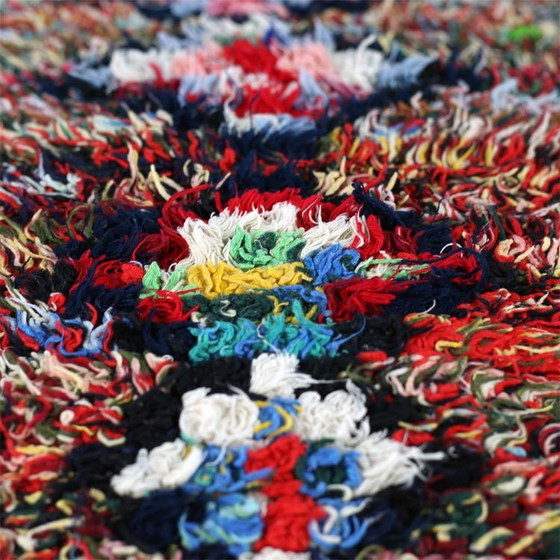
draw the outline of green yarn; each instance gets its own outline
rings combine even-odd
[[[218,321],[222,321],[234,323],[241,319],[246,319],[254,323],[258,323],[273,312],[278,303],[282,304],[282,310],[284,318],[294,316],[297,322],[316,320],[321,311],[318,306],[311,312],[315,303],[297,300],[287,300],[263,290],[244,294],[231,294],[213,299],[209,299],[200,294],[184,295],[187,307],[191,308],[198,306],[198,310],[205,318],[207,325],[213,325]]]
[[[253,232],[246,232],[238,226],[231,241],[230,250],[230,255],[239,269],[246,270],[259,267],[275,266],[297,261],[301,250],[305,244],[301,237],[301,232],[285,232],[281,233],[257,231]]]
[[[197,344],[190,349],[189,354],[190,360],[197,362],[208,360],[218,356],[229,356],[234,355],[236,346],[241,343],[255,343],[255,328],[249,320],[240,320],[235,324],[229,323],[222,321],[217,321],[214,327],[201,329],[197,328],[191,329],[191,333],[197,338]],[[261,342],[256,345],[258,351],[264,351],[264,343]]]
[[[274,301],[264,293],[255,292],[248,294],[231,294],[211,300],[199,294],[187,297],[186,302],[189,307],[199,306],[199,310],[210,325],[219,320],[229,322],[235,322],[241,318],[249,320],[253,322],[258,322],[271,313],[274,308]]]
[[[246,319],[239,319],[234,323],[223,321],[216,321],[212,326],[196,327],[189,330],[197,340],[196,344],[189,350],[189,359],[196,362],[209,360],[219,356],[224,357],[233,356],[242,353],[251,357],[255,354],[273,349],[285,351],[303,358],[310,356],[319,357],[336,353],[342,340],[333,340],[334,333],[327,324],[318,324],[305,317],[300,303],[296,301],[293,306],[294,316],[289,318],[285,312],[275,315],[269,315],[257,325]],[[291,318],[295,319],[295,323],[289,322]]]
[[[153,291],[161,289],[162,284],[161,281],[161,270],[158,264],[154,261],[147,269],[142,280],[142,285],[146,290]]]
[[[168,290],[173,291],[179,283],[185,279],[185,273],[186,267],[179,267],[172,272],[167,282],[165,283],[164,288]],[[194,287],[196,286],[191,286]]]
[[[185,273],[186,267],[182,267],[175,269],[168,277],[168,273],[162,271],[155,260],[147,269],[142,280],[143,290],[139,298],[144,298],[155,294],[157,290],[179,291],[179,289],[184,290],[198,288],[194,285],[190,285],[180,286],[181,283],[185,281]]]
[[[510,29],[506,31],[506,38],[510,41],[517,42],[521,42],[527,39],[530,39],[536,41],[542,38],[543,34],[542,30],[535,25],[528,24],[526,25],[519,25]]]

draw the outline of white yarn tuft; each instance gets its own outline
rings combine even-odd
[[[337,445],[353,447],[368,437],[370,433],[369,424],[367,420],[367,409],[365,405],[365,395],[350,381],[347,381],[346,390],[339,390],[331,392],[322,400],[318,392],[308,391],[301,394],[298,399],[302,408],[295,421],[295,431],[305,439],[313,441],[324,439],[334,439]]]
[[[229,245],[238,227],[245,231],[250,233],[258,231],[287,232],[297,231],[297,219],[299,208],[289,202],[281,202],[276,204],[268,211],[260,211],[256,209],[248,212],[231,212],[226,209],[218,215],[211,216],[208,222],[199,219],[187,218],[184,224],[176,230],[183,237],[189,246],[190,252],[188,257],[175,265],[177,267],[199,265],[209,263],[216,264],[221,261],[234,264],[229,255]]]
[[[409,447],[400,442],[386,438],[384,431],[373,434],[353,448],[361,454],[358,461],[362,471],[363,480],[361,484],[354,492],[354,496],[367,495],[373,495],[389,487],[399,485],[410,486],[416,477],[422,477],[424,462],[428,460],[441,460],[446,455],[442,452],[426,453],[418,447]]]
[[[269,398],[277,397],[288,398],[294,398],[294,390],[298,388],[305,388],[315,383],[315,381],[311,376],[298,372],[299,360],[295,355],[283,353],[263,353],[253,360],[251,366],[251,381],[250,388],[252,392],[264,395]]]
[[[191,478],[203,461],[204,453],[200,448],[194,446],[188,449],[186,444],[180,438],[170,442],[166,442],[150,451],[143,449],[139,451],[135,462],[123,468],[119,474],[112,476],[111,485],[117,494],[139,498],[154,490],[166,488],[176,488]]]
[[[177,231],[185,240],[189,247],[189,256],[176,265],[177,267],[182,266],[190,267],[194,265],[203,265],[209,262],[215,264],[221,261],[225,261],[229,262],[225,249],[225,241],[222,230],[219,224],[213,223],[211,220],[207,223],[201,220],[196,220],[188,217],[183,226],[179,227]]]
[[[246,395],[239,391],[236,395],[216,394],[208,395],[210,388],[200,388],[185,393],[182,398],[183,408],[179,420],[179,425],[182,433],[185,437],[202,442],[223,446],[239,444],[253,445],[252,438],[259,414],[258,406]]]
[[[376,35],[370,35],[364,39],[356,49],[348,49],[332,53],[332,59],[338,75],[347,83],[368,90],[375,84],[383,61],[383,56],[380,52],[367,48],[376,41]]]
[[[352,216],[349,220],[347,216],[342,215],[329,222],[325,222],[319,217],[318,225],[304,232],[302,238],[306,242],[301,252],[300,258],[303,259],[315,251],[324,249],[334,244],[338,244],[345,248],[350,246],[358,231],[357,222],[357,218]]]
[[[211,216],[208,222],[199,219],[187,218],[184,224],[176,230],[186,241],[190,250],[189,256],[180,262],[175,264],[175,268],[205,264],[209,262],[213,264],[223,261],[234,264],[229,254],[230,241],[234,237],[237,227],[248,233],[263,232],[273,232],[277,233],[294,232],[298,230],[297,221],[300,208],[288,202],[279,202],[267,211],[257,209],[247,212],[230,211],[226,209],[218,215]],[[349,218],[344,214],[331,221],[324,222],[319,215],[317,225],[301,233],[305,244],[300,253],[300,259],[304,259],[316,250],[323,250],[335,243],[348,248],[357,238],[359,247],[365,241],[360,232],[360,218],[356,217]]]

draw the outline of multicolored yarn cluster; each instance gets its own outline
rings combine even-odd
[[[560,116],[558,8],[553,2],[222,0],[48,2],[7,0],[1,20],[0,319],[1,504],[0,557],[8,559],[224,559],[261,560],[529,558],[560,558],[560,313]]]

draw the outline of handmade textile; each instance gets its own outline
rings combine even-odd
[[[558,282],[560,275],[560,93],[558,81],[558,7],[552,2],[221,0],[50,2],[7,0],[0,22],[1,87],[0,252],[1,491],[0,557],[8,559],[223,559],[262,560],[526,558],[560,558],[560,388]]]

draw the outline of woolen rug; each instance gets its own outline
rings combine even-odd
[[[58,2],[4,0],[0,19],[1,95],[0,239],[1,506],[0,555],[3,559],[51,559],[438,560],[560,557],[559,289],[560,119],[558,4],[549,1],[173,0]]]

